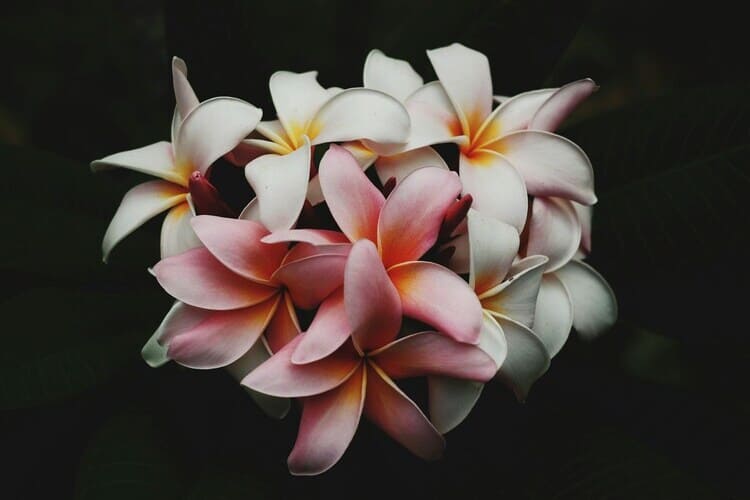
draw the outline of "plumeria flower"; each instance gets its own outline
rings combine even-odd
[[[370,182],[351,154],[342,147],[332,145],[321,160],[319,175],[322,189],[330,211],[342,232],[310,229],[297,229],[275,232],[262,240],[271,243],[298,241],[324,246],[351,243],[366,239],[377,245],[381,264],[399,295],[404,315],[432,326],[440,332],[461,342],[477,342],[481,320],[481,310],[477,298],[463,279],[450,270],[437,264],[418,260],[435,244],[446,212],[456,199],[461,187],[456,174],[439,168],[428,167],[415,171],[400,183],[387,198]],[[329,355],[345,342],[350,332],[345,328],[310,328],[295,352],[295,362],[310,362]],[[322,304],[318,315],[321,319],[340,316],[344,305],[338,293]]]
[[[148,220],[161,212],[169,210],[161,231],[161,257],[174,255],[199,244],[188,223],[193,215],[189,202],[192,181],[200,190],[204,185],[203,178],[212,163],[230,151],[255,129],[262,115],[261,110],[239,99],[228,97],[212,98],[200,103],[187,80],[187,70],[182,60],[174,57],[172,66],[175,95],[177,105],[172,124],[172,143],[163,141],[136,149],[117,153],[93,162],[91,166],[95,171],[107,168],[120,167],[152,175],[161,179],[147,182],[134,187],[126,193],[105,234],[102,246],[104,262],[116,244]]]
[[[439,79],[424,86],[408,98],[406,104],[412,120],[412,131],[407,149],[427,144],[455,142],[460,146],[459,169],[464,192],[474,196],[474,208],[523,230],[527,214],[527,193],[536,196],[557,196],[588,205],[595,203],[592,166],[584,152],[572,142],[544,129],[559,122],[560,115],[566,114],[571,103],[581,98],[576,92],[558,92],[553,89],[526,93],[506,100],[493,110],[492,82],[488,60],[483,54],[458,44],[427,51]],[[527,114],[530,108],[537,110],[529,123]]]
[[[274,396],[302,398],[303,409],[298,436],[288,460],[290,471],[296,475],[314,475],[326,471],[340,459],[353,437],[363,414],[395,440],[419,457],[429,460],[438,458],[444,450],[444,439],[415,403],[399,389],[393,380],[428,375],[437,375],[470,380],[482,383],[495,375],[496,366],[490,357],[478,348],[433,332],[422,332],[397,339],[402,321],[402,300],[383,264],[378,250],[372,240],[360,239],[353,246],[346,265],[343,302],[344,306],[336,320],[347,332],[346,341],[332,353],[315,361],[301,364],[295,361],[295,354],[311,332],[302,334],[246,377],[242,383],[254,390]]]
[[[258,197],[245,211],[243,218],[258,220],[271,230],[289,229],[295,224],[307,196],[313,147],[324,143],[361,140],[374,151],[385,155],[401,147],[408,138],[410,123],[408,113],[397,100],[379,91],[359,88],[344,90],[323,88],[317,81],[317,72],[297,73],[279,71],[272,75],[269,84],[272,99],[279,119],[258,124],[257,131],[266,139],[249,139],[243,142],[248,158],[256,157],[259,151],[268,152],[248,162],[245,176]]]

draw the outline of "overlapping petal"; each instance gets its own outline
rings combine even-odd
[[[543,276],[538,295],[532,330],[545,345],[551,359],[560,351],[567,340],[573,323],[573,307],[567,289],[554,273],[548,273]]]
[[[508,279],[499,285],[485,292],[479,296],[483,308],[491,313],[507,316],[529,327],[533,324],[537,298],[542,278],[548,258],[541,256],[531,256],[519,261],[511,267]]]
[[[377,90],[392,96],[403,103],[406,98],[423,85],[423,79],[412,67],[408,62],[389,57],[379,50],[371,50],[365,62],[363,73],[363,82],[365,88]]]
[[[545,373],[550,363],[549,355],[542,341],[528,328],[522,324],[505,317],[492,318],[497,321],[498,325],[502,330],[508,346],[508,353],[505,360],[499,370],[498,376],[510,386],[519,401],[524,401],[535,381]]]
[[[187,188],[189,175],[192,170],[175,165],[172,145],[168,142],[162,141],[150,145],[113,154],[91,163],[92,170],[97,171],[116,167],[120,167],[154,176]]]
[[[571,202],[558,198],[546,198],[540,197],[533,200],[531,210],[531,216],[528,223],[526,251],[526,255],[546,255],[549,259],[546,270],[550,272],[555,270],[566,264],[575,255],[581,241],[581,224],[577,214]]]
[[[518,252],[520,238],[515,228],[491,217],[487,217],[480,212],[471,209],[467,215],[468,225],[468,234],[470,249],[470,285],[479,296],[486,291],[500,284],[505,278]]]
[[[161,258],[176,255],[190,249],[198,247],[202,245],[191,225],[194,214],[191,206],[187,201],[177,205],[170,209],[162,224],[160,239]]]
[[[616,298],[613,291],[607,282],[599,273],[586,263],[576,260],[572,260],[563,267],[557,270],[555,274],[566,286],[573,306],[573,326],[583,338],[591,339],[596,337],[613,326],[617,318],[618,310]]]

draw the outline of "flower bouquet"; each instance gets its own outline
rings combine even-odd
[[[93,170],[122,167],[158,177],[128,190],[103,238],[104,261],[116,244],[150,218],[167,211],[161,230],[161,259],[150,271],[175,302],[141,353],[148,364],[157,367],[171,360],[193,369],[229,369],[268,415],[284,417],[295,399],[301,407],[299,433],[287,463],[292,474],[314,476],[339,462],[364,417],[414,454],[428,460],[440,458],[445,446],[443,435],[461,423],[478,400],[485,384],[496,377],[522,401],[565,343],[572,328],[585,338],[594,338],[614,324],[618,308],[610,286],[583,260],[591,250],[591,206],[596,202],[592,165],[580,147],[553,132],[579,103],[597,89],[591,79],[507,97],[493,95],[488,58],[474,50],[455,44],[426,52],[439,80],[427,83],[406,63],[373,50],[365,61],[362,88],[323,88],[314,73],[275,72],[268,82],[277,118],[261,122],[262,110],[242,100],[224,96],[201,101],[188,82],[186,63],[175,57],[172,69],[176,107],[171,126],[171,140],[112,155],[92,163]],[[211,177],[219,165],[242,169],[253,194],[242,211],[233,209]],[[426,376],[428,408],[420,408],[399,386],[399,380]]]

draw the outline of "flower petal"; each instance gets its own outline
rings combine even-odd
[[[363,409],[366,391],[366,371],[361,367],[342,385],[325,393],[304,399],[301,421],[296,442],[288,460],[289,471],[294,475],[316,475],[325,472],[340,460],[353,438],[359,423]]]
[[[288,290],[295,305],[303,309],[312,309],[316,307],[333,292],[344,283],[344,271],[347,260],[346,254],[323,254],[299,259],[282,265],[273,276],[274,280],[284,285]]]
[[[460,118],[464,133],[469,136],[476,133],[492,109],[492,83],[489,62],[484,54],[457,43],[426,52],[436,73]]]
[[[169,294],[187,304],[197,307],[215,310],[228,310],[251,306],[262,302],[277,293],[277,289],[252,282],[227,269],[205,248],[196,248],[175,256],[163,259],[153,267],[153,271],[160,284]]]
[[[157,340],[159,333],[158,329],[144,345],[141,350],[141,354],[142,358],[150,367],[155,368],[162,366],[171,360],[170,359],[167,354],[167,348],[159,344]]]
[[[320,161],[319,175],[322,191],[331,213],[344,234],[353,242],[365,238],[376,243],[378,219],[385,200],[382,194],[366,176],[352,155],[345,149],[336,145],[331,145]]]
[[[565,85],[552,94],[536,112],[528,128],[531,129],[543,130],[552,132],[556,130],[573,110],[585,99],[599,88],[592,79],[582,79]]]
[[[483,383],[470,380],[436,376],[428,377],[428,395],[430,420],[438,431],[442,434],[449,432],[461,423],[469,414],[478,400],[484,387]]]
[[[195,217],[189,203],[185,202],[177,205],[169,211],[162,224],[160,242],[161,256],[162,258],[176,255],[190,249],[202,246],[201,242],[196,235],[191,225],[191,220]]]
[[[273,353],[280,351],[285,345],[295,339],[301,332],[294,306],[288,293],[283,293],[283,300],[278,306],[265,331],[264,335],[270,351]]]
[[[557,196],[589,205],[596,203],[593,171],[590,161],[582,149],[566,138],[547,132],[535,130],[524,130],[511,133],[492,143],[488,144],[484,147],[501,153],[514,165],[524,179],[529,194],[536,196]]]
[[[480,131],[472,141],[475,148],[481,148],[506,134],[527,128],[538,110],[557,89],[542,89],[522,93],[503,101],[503,103],[495,109],[482,126]]]
[[[512,225],[518,232],[522,230],[526,221],[528,206],[528,198],[524,180],[511,162],[503,156],[493,151],[485,150],[473,151],[471,157],[461,153],[459,160],[459,171],[463,187],[462,194],[471,194],[474,200],[473,207],[480,212]]]
[[[120,167],[154,176],[184,187],[188,186],[188,177],[192,170],[175,165],[172,145],[168,142],[163,141],[146,146],[113,154],[91,163],[91,167],[94,172],[116,167]]]
[[[339,142],[357,140],[363,140],[368,148],[379,154],[392,154],[402,148],[409,138],[410,124],[409,114],[403,105],[391,96],[375,90],[358,88],[345,90],[333,97],[320,108],[308,130],[310,134],[312,144],[316,145],[331,142]]]
[[[379,50],[371,50],[365,62],[363,74],[363,82],[365,88],[377,90],[390,95],[403,103],[406,98],[423,85],[423,79],[412,67],[408,62],[389,57]]]
[[[377,153],[374,152],[368,148],[360,141],[349,141],[341,144],[341,146],[352,154],[362,169],[365,170],[373,164],[378,157]]]
[[[503,331],[499,327],[497,323],[490,314],[484,311],[483,316],[482,328],[481,328],[478,347],[490,356],[495,363],[496,367],[501,367],[507,355],[508,348]]]
[[[375,246],[370,240],[361,240],[353,245],[346,264],[344,280],[344,295],[346,314],[355,344],[365,352],[381,347],[394,339],[397,335],[401,326],[402,312],[401,302],[399,295],[384,268]]]
[[[328,356],[338,349],[351,335],[352,329],[347,318],[342,287],[323,301],[307,331],[303,336],[291,358],[293,364],[304,364],[320,360]]]
[[[434,460],[441,457],[446,443],[443,438],[415,403],[398,388],[388,376],[373,363],[367,363],[367,387],[364,406],[364,413],[370,420],[384,430],[388,435],[419,457],[426,460]]]
[[[242,100],[228,97],[217,97],[202,102],[184,118],[174,146],[175,154],[175,163],[182,168],[187,168],[191,171],[198,170],[204,174],[214,161],[231,151],[254,130],[262,115],[261,110]]]
[[[584,205],[574,202],[572,202],[574,208],[581,226],[581,237],[580,250],[587,254],[591,253],[592,243],[592,229],[593,207]]]
[[[238,143],[234,149],[225,155],[225,158],[234,165],[240,167],[245,167],[251,161],[266,154],[288,154],[291,150],[276,143],[259,139],[246,139]]]
[[[499,370],[498,377],[510,386],[519,401],[524,401],[527,397],[533,383],[547,371],[550,361],[547,351],[541,340],[529,329],[520,323],[504,317],[494,318],[503,332],[508,346],[508,353],[505,360]]]
[[[270,233],[263,226],[255,222],[207,215],[201,215],[192,219],[192,226],[196,234],[216,259],[229,269],[239,275],[257,282],[267,283],[282,261],[287,251],[287,244],[281,244],[273,245],[262,243],[260,239]]]
[[[349,239],[342,233],[338,231],[328,230],[304,229],[295,229],[291,230],[282,230],[274,231],[269,235],[263,238],[262,241],[270,244],[284,242],[301,242],[313,245],[327,245],[344,244],[349,243]]]
[[[228,311],[210,311],[201,322],[189,329],[180,332],[168,341],[168,356],[180,364],[194,369],[211,369],[226,366],[237,360],[249,350],[261,336],[279,303],[279,297],[273,297],[260,304],[246,308]]]
[[[541,256],[531,256],[519,261],[511,267],[508,277],[503,283],[485,292],[479,296],[483,308],[489,312],[507,316],[529,327],[533,324],[537,298],[542,278],[548,258]]]
[[[292,141],[288,137],[284,128],[280,120],[273,120],[269,121],[263,121],[259,122],[255,130],[264,137],[270,140],[270,144],[274,144],[278,148],[282,151],[272,151],[280,154],[284,154],[290,152],[295,149],[292,145]]]
[[[149,366],[156,367],[163,365],[168,361],[167,351],[169,340],[178,333],[191,329],[206,317],[209,311],[188,306],[178,301],[176,301],[167,313],[159,326],[142,350],[142,356]]]
[[[425,85],[413,93],[407,100],[405,104],[411,120],[411,130],[408,142],[404,149],[406,151],[431,145],[451,142],[468,143],[468,139],[463,133],[460,120],[443,87],[440,82],[436,81]]]
[[[302,146],[300,139],[306,134],[309,126],[318,110],[329,100],[330,94],[317,81],[317,72],[313,71],[302,73],[297,73],[286,71],[277,71],[270,77],[269,84],[272,99],[280,122],[290,143],[291,148],[295,149]],[[269,138],[275,141],[279,139],[280,134],[277,128]],[[266,127],[263,132],[274,130]]]
[[[183,117],[185,117],[200,103],[194,91],[187,78],[187,67],[184,61],[178,57],[173,57],[172,62],[172,70],[173,84],[176,103],[176,109],[179,114],[180,122]]]
[[[404,315],[408,316],[433,326],[436,330],[460,342],[476,344],[478,340],[482,318],[481,306],[473,290],[457,275],[446,268],[430,262],[408,262],[389,268],[388,273],[401,298]]]
[[[105,233],[102,244],[103,261],[107,262],[109,254],[115,245],[147,221],[156,215],[174,206],[185,202],[186,193],[182,187],[165,181],[155,180],[140,184],[130,189],[124,196],[116,212]]]
[[[535,198],[532,203],[531,210],[531,216],[528,223],[528,235],[526,247],[526,255],[545,255],[550,259],[545,271],[550,272],[560,268],[572,259],[579,247],[581,239],[581,224],[571,202],[567,200],[556,198]]]
[[[247,179],[256,194],[261,223],[272,231],[289,229],[296,223],[305,201],[309,177],[311,157],[311,147],[305,136],[303,146],[293,152],[286,155],[278,155],[270,154],[259,157],[252,161],[246,166],[245,173]]]
[[[393,380],[429,375],[440,375],[483,382],[490,380],[496,374],[497,366],[490,356],[477,347],[459,342],[435,332],[420,332],[398,339],[370,354],[370,358]]]
[[[361,365],[361,359],[350,343],[346,343],[330,356],[316,362],[301,365],[292,363],[291,358],[297,346],[304,336],[303,334],[290,342],[265,362],[250,373],[242,380],[242,384],[252,389],[269,395],[283,397],[300,397],[317,395],[339,386],[349,378]]]
[[[479,295],[501,283],[505,278],[518,252],[519,244],[519,234],[515,228],[492,217],[488,217],[474,209],[470,209],[467,216],[470,251],[470,277],[469,284],[475,291]]]
[[[611,288],[604,278],[590,266],[583,262],[577,260],[573,260],[555,272],[555,275],[563,282],[568,290],[573,306],[573,325],[581,337],[588,339],[593,339],[613,326],[616,321],[618,313],[618,307],[615,295]]]
[[[573,308],[568,291],[561,281],[552,273],[546,273],[543,277],[539,291],[532,330],[546,346],[550,358],[554,357],[564,345],[568,338],[573,322]]]
[[[461,190],[461,183],[456,173],[433,167],[427,167],[418,170],[409,175],[395,188],[383,206],[378,225],[378,245],[386,268],[401,262],[417,260],[435,244],[446,210],[456,199]]]
[[[448,166],[440,155],[432,147],[424,147],[390,156],[380,156],[375,162],[375,168],[381,183],[385,184],[390,178],[395,178],[397,183],[399,183],[410,174],[419,169],[425,167],[437,167],[445,170],[449,170]]]

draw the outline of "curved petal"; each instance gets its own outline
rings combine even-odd
[[[529,329],[523,325],[508,318],[502,317],[496,317],[498,325],[502,330],[508,346],[508,353],[505,360],[498,373],[498,377],[511,387],[518,401],[525,401],[534,382],[540,378],[548,369],[550,361],[547,351],[541,340]]]
[[[573,325],[581,337],[588,339],[593,339],[613,326],[616,321],[618,313],[618,305],[613,291],[604,278],[590,266],[578,260],[573,260],[563,267],[556,271],[555,275],[563,282],[569,292],[573,307]]]
[[[248,164],[245,170],[246,178],[256,194],[260,219],[264,226],[273,231],[289,229],[296,223],[305,201],[309,177],[311,157],[311,147],[305,136],[303,146],[293,152],[286,155],[278,155],[270,154],[259,157]]]
[[[403,103],[406,98],[423,85],[423,79],[412,67],[408,62],[389,57],[379,50],[375,49],[370,51],[365,62],[363,73],[363,79],[364,87],[380,91],[390,95]]]
[[[242,380],[242,384],[252,389],[269,395],[281,397],[298,397],[311,396],[323,393],[341,385],[361,366],[361,359],[354,350],[350,343],[346,343],[330,356],[316,362],[305,364],[295,364],[291,362],[291,357],[297,346],[304,336],[303,334],[290,342],[265,362],[250,373]]]
[[[461,183],[455,173],[432,167],[425,167],[414,172],[403,180],[393,191],[383,206],[378,225],[378,245],[386,268],[401,262],[417,260],[435,244],[446,210],[456,199],[461,190]]]
[[[234,149],[225,155],[225,158],[234,165],[240,167],[244,167],[251,161],[266,154],[286,154],[292,151],[273,142],[257,139],[246,139],[238,143]]]
[[[487,291],[479,296],[483,308],[489,312],[507,316],[529,327],[533,324],[537,298],[542,278],[548,259],[543,256],[531,256],[519,261],[511,267],[508,277],[505,281],[496,287]]]
[[[462,153],[459,158],[459,171],[463,187],[462,194],[472,194],[474,208],[487,215],[512,225],[518,231],[522,230],[526,221],[528,206],[528,198],[524,180],[511,162],[503,156],[493,151],[485,150],[473,151],[470,157]]]
[[[264,335],[268,345],[270,352],[275,353],[281,350],[287,344],[296,338],[301,332],[294,306],[288,293],[284,293],[282,301],[277,308],[265,330]]]
[[[470,273],[469,284],[475,291],[479,295],[501,283],[505,278],[518,252],[520,239],[517,231],[514,227],[474,210],[470,209],[467,216],[468,222],[468,234],[470,250]]]
[[[141,357],[150,367],[157,368],[169,362],[170,360],[167,354],[167,348],[159,344],[157,340],[160,331],[156,331],[144,345],[141,350]]]
[[[279,154],[284,154],[290,152],[295,149],[292,145],[280,120],[273,120],[269,121],[260,121],[256,127],[256,131],[264,137],[270,140],[270,144],[273,144],[282,151],[273,151]]]
[[[457,43],[426,52],[437,75],[459,116],[465,134],[471,137],[479,128],[491,111],[492,107],[492,83],[489,62],[484,54]]]
[[[102,244],[103,261],[107,262],[109,254],[115,245],[147,221],[156,215],[168,209],[185,201],[186,193],[182,187],[165,181],[156,180],[140,184],[130,189],[124,196],[116,212],[105,233]]]
[[[284,265],[307,258],[328,255],[338,255],[346,257],[350,252],[352,245],[348,243],[342,244],[332,244],[316,245],[300,242],[292,247],[283,259],[282,265]]]
[[[344,284],[344,297],[346,313],[355,345],[365,352],[381,347],[394,339],[397,335],[401,326],[402,312],[401,302],[399,295],[384,268],[374,244],[368,240],[361,240],[353,245],[346,264]]]
[[[568,139],[551,133],[537,130],[524,130],[511,133],[494,142],[488,144],[484,147],[501,153],[514,165],[524,179],[529,194],[536,196],[557,196],[588,205],[594,204],[597,199],[594,193],[594,178],[592,166],[584,151]]]
[[[532,203],[531,210],[531,216],[528,223],[528,236],[526,246],[526,255],[545,255],[550,259],[545,271],[550,272],[560,268],[572,259],[579,247],[581,239],[581,224],[571,202],[562,199],[550,198],[535,198]]]
[[[363,409],[366,391],[366,371],[361,367],[342,385],[328,392],[304,399],[301,419],[297,439],[288,460],[289,471],[294,475],[316,475],[325,472],[340,460],[353,438],[359,423]]]
[[[426,460],[435,460],[441,457],[445,446],[444,439],[414,402],[399,389],[388,376],[373,363],[367,363],[367,387],[364,406],[365,415],[395,440],[417,456]]]
[[[480,334],[478,347],[490,356],[495,363],[496,369],[502,365],[507,355],[508,349],[504,334],[498,326],[497,322],[493,319],[492,315],[485,311],[483,314],[483,320]]]
[[[163,259],[153,267],[153,271],[159,283],[169,294],[187,304],[197,307],[215,310],[226,310],[242,308],[260,303],[277,293],[277,289],[252,282],[232,272],[223,265],[205,248],[196,248],[175,256]]]
[[[583,79],[567,84],[560,88],[544,102],[544,103],[536,112],[528,128],[531,129],[543,130],[552,132],[556,130],[573,110],[585,99],[599,88],[592,79]]]
[[[343,233],[353,242],[363,238],[375,242],[377,241],[377,233],[378,219],[385,200],[382,194],[366,176],[352,155],[345,149],[336,145],[331,145],[320,161],[319,176],[322,191],[331,213]]]
[[[260,337],[266,327],[279,303],[279,297],[274,297],[260,304],[246,308],[228,311],[210,311],[201,322],[187,330],[180,332],[168,341],[168,357],[189,368],[210,369],[226,366],[236,361],[250,349]]]
[[[192,219],[192,226],[198,237],[215,258],[230,270],[239,275],[257,282],[267,283],[282,261],[287,251],[287,245],[282,243],[274,245],[262,243],[260,239],[270,233],[265,228],[256,222],[205,215],[200,215]]]
[[[398,339],[370,354],[370,358],[393,380],[429,375],[440,375],[482,382],[490,380],[496,374],[497,366],[490,356],[477,347],[459,342],[435,332],[420,332]]]
[[[201,242],[196,235],[191,225],[191,220],[195,217],[189,203],[185,202],[177,205],[169,211],[162,224],[160,240],[161,257],[163,258],[176,255],[190,249],[202,246]]]
[[[362,169],[365,170],[371,166],[375,162],[378,157],[377,153],[374,152],[368,148],[360,141],[349,141],[341,144],[341,146],[352,154]]]
[[[359,88],[345,90],[334,96],[319,109],[309,127],[308,132],[314,145],[332,142],[363,140],[368,148],[379,154],[391,154],[402,148],[409,138],[410,124],[409,114],[402,104],[391,96],[375,90]]]
[[[453,254],[451,255],[448,267],[458,274],[470,274],[470,249],[468,231],[456,237],[445,244],[443,248],[453,247]]]
[[[244,207],[240,214],[238,218],[241,220],[247,220],[255,222],[262,224],[260,219],[259,206],[256,196]]]
[[[157,367],[162,365],[169,361],[167,354],[168,343],[171,338],[182,331],[186,331],[192,328],[205,318],[209,311],[191,307],[178,301],[176,301],[167,313],[155,332],[143,348],[141,352],[144,359],[150,367]]]
[[[176,103],[176,107],[181,122],[181,117],[185,117],[199,104],[199,100],[196,95],[187,78],[187,67],[184,61],[178,57],[173,57],[172,62],[172,70],[173,84]]]
[[[484,384],[476,381],[436,376],[428,378],[428,395],[430,420],[438,431],[442,434],[449,432],[461,423],[469,414],[480,397]]]
[[[445,170],[449,170],[448,166],[440,155],[432,147],[423,147],[417,149],[390,156],[380,156],[375,162],[376,171],[382,184],[385,184],[390,178],[394,178],[398,184],[406,177],[418,169],[425,167],[437,167]]]
[[[286,71],[277,71],[270,77],[269,84],[271,96],[280,122],[293,149],[299,148],[302,144],[300,140],[307,130],[316,113],[330,98],[329,93],[317,81],[317,72],[313,71],[302,73],[297,73]],[[275,141],[280,134],[277,129],[270,138]],[[268,126],[263,130],[268,131]]]
[[[573,308],[568,291],[562,282],[552,273],[547,273],[543,277],[538,296],[532,329],[539,338],[545,345],[550,358],[554,357],[564,345],[568,338],[573,322]]]
[[[472,145],[476,148],[481,148],[507,134],[518,130],[522,130],[528,127],[539,108],[555,93],[556,89],[542,89],[522,93],[503,101],[501,105],[496,108],[483,124],[480,131],[472,141]]]
[[[590,254],[592,247],[592,229],[593,207],[584,205],[574,202],[572,202],[574,208],[581,226],[581,236],[580,249],[586,254]]]
[[[210,165],[219,158],[232,150],[255,129],[262,115],[262,111],[248,103],[239,99],[227,97],[217,97],[202,102],[196,107],[184,118],[179,130],[174,147],[175,153],[175,163],[182,168],[188,168],[192,171],[197,170],[204,174]]]
[[[154,176],[187,188],[189,175],[192,171],[189,167],[185,168],[175,164],[172,145],[168,142],[162,141],[150,145],[113,154],[91,163],[91,167],[94,172],[116,167],[124,168]]]
[[[340,254],[323,254],[299,259],[282,265],[273,276],[274,280],[284,285],[288,290],[295,305],[303,309],[312,309],[316,307],[333,292],[344,283],[344,271],[348,256]]]
[[[463,135],[460,120],[443,87],[440,82],[436,81],[425,85],[413,93],[407,100],[405,104],[411,120],[411,129],[408,142],[404,150],[410,150],[441,143],[455,142],[460,143],[468,143],[468,138]]]
[[[473,290],[457,275],[446,268],[430,262],[408,262],[388,269],[388,273],[401,298],[404,315],[408,316],[433,326],[440,332],[460,342],[476,344],[478,340],[482,318],[481,306]]]
[[[309,327],[292,355],[291,360],[293,364],[304,364],[320,360],[335,352],[351,335],[352,329],[347,318],[344,300],[343,287],[336,291],[322,303]]]
[[[303,229],[295,229],[291,230],[278,230],[263,238],[262,241],[270,244],[284,242],[301,242],[313,245],[332,245],[349,243],[349,239],[341,232],[329,230]]]

